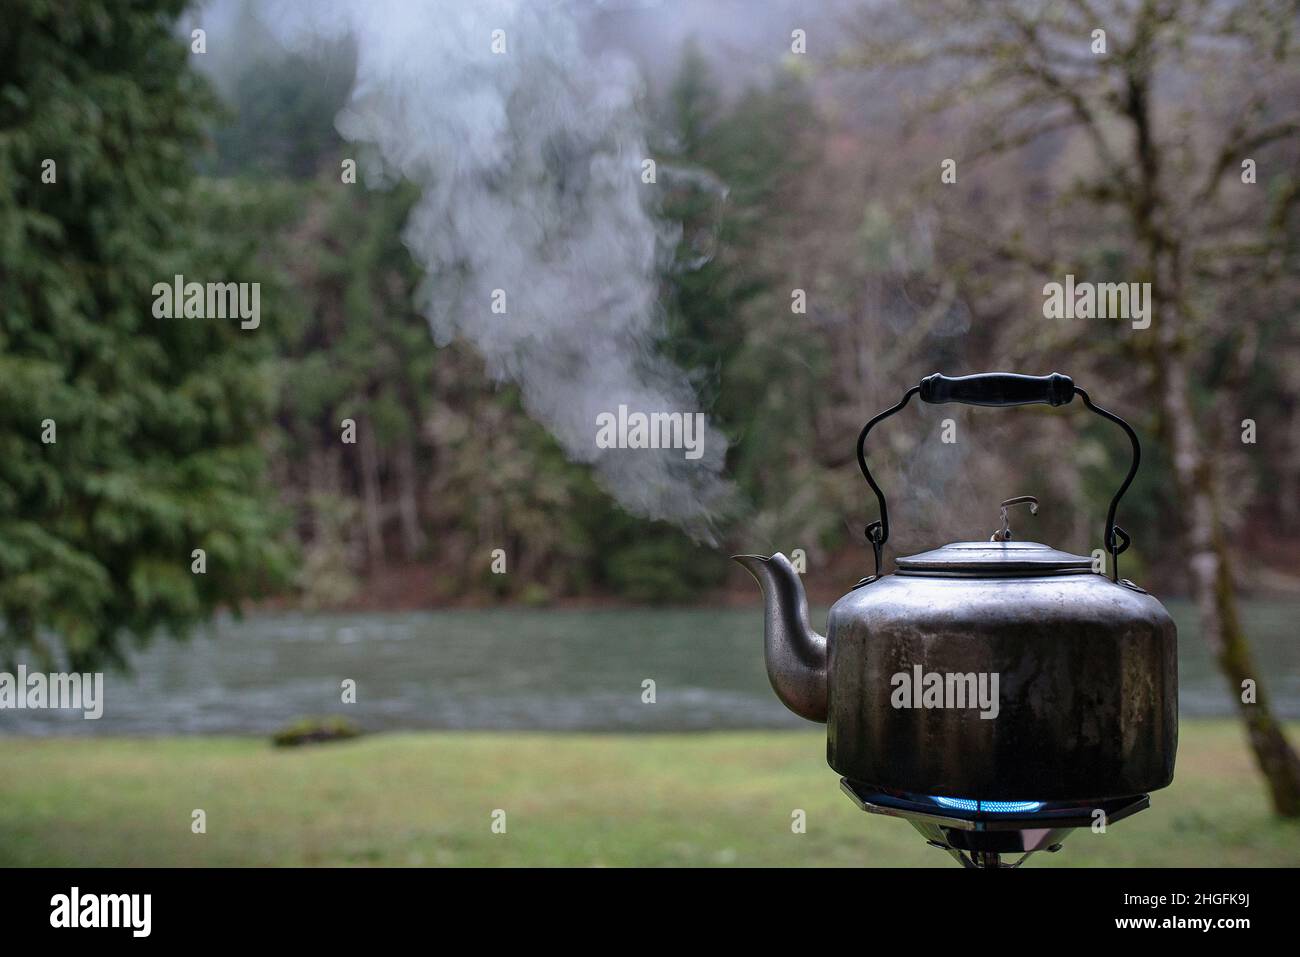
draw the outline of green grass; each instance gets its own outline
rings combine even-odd
[[[853,807],[824,761],[822,736],[814,731],[645,736],[460,733],[395,734],[282,751],[256,739],[200,738],[70,740],[0,739],[0,865],[856,865],[957,866],[901,821],[864,814]],[[1107,834],[1075,833],[1060,854],[1032,857],[1034,866],[1300,865],[1300,825],[1272,819],[1238,725],[1224,721],[1184,721],[1175,784],[1153,796],[1151,809],[1112,826]],[[207,834],[191,834],[191,811],[199,807],[207,812]],[[798,807],[807,813],[807,833],[791,833],[791,812]],[[507,834],[491,833],[491,813],[507,811]]]

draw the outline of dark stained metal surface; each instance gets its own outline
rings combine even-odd
[[[856,781],[913,792],[981,799],[1079,800],[1112,798],[1148,792],[1171,783],[1177,739],[1177,666],[1175,625],[1157,600],[1091,573],[1016,578],[914,577],[888,576],[841,599],[831,610],[828,712],[828,761],[837,772]],[[926,672],[998,675],[998,715],[984,719],[977,708],[896,708],[891,705],[892,675],[911,672],[918,665]]]

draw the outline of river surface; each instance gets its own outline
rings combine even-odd
[[[79,712],[0,710],[0,735],[266,734],[303,715],[343,713],[366,731],[401,729],[502,729],[612,731],[670,731],[808,726],[782,708],[769,688],[762,660],[762,611],[753,609],[472,610],[351,614],[260,614],[239,620],[224,618],[187,643],[159,640],[133,656],[131,673],[106,673],[104,717],[85,721]],[[1246,603],[1244,614],[1266,688],[1285,717],[1300,718],[1300,601]],[[1181,708],[1184,715],[1226,715],[1232,710],[1229,696],[1200,639],[1188,603],[1169,602],[1180,629]],[[356,681],[356,704],[342,704],[340,687],[345,679]],[[643,703],[645,681],[654,681],[654,703]],[[824,608],[813,614],[815,624],[825,622]]]

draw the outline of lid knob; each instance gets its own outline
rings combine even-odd
[[[1027,504],[1031,515],[1037,515],[1039,503],[1036,497],[1031,495],[1022,495],[1004,500],[1000,506],[1000,517],[1002,525],[1000,529],[994,532],[989,541],[1007,542],[1011,540],[1012,536],[1008,520],[1008,508],[1015,505]]]

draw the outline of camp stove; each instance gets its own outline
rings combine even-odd
[[[1094,802],[992,801],[886,792],[842,779],[841,788],[862,811],[906,819],[932,846],[944,850],[966,868],[1017,868],[1035,851],[1057,852],[1074,829],[1114,823],[1149,807],[1148,795]],[[1007,854],[1021,856],[1008,863],[1002,857]]]
[[[859,467],[878,500],[880,518],[865,528],[876,568],[831,608],[826,637],[811,629],[803,583],[784,554],[735,556],[759,582],[765,596],[765,656],[769,678],[780,700],[799,716],[827,724],[827,763],[842,776],[842,788],[864,811],[908,819],[931,844],[972,868],[1019,866],[1031,852],[1057,850],[1072,829],[1116,822],[1148,807],[1148,794],[1172,782],[1177,742],[1177,638],[1174,623],[1159,601],[1119,573],[1119,560],[1131,538],[1115,521],[1118,504],[1136,474],[1141,455],[1137,435],[1124,420],[1100,407],[1067,376],[992,373],[965,377],[929,376],[865,425],[856,445]],[[1009,510],[1039,511],[1037,498],[1022,495],[1002,500],[998,524],[988,541],[955,543],[896,560],[893,574],[884,573],[882,555],[890,530],[887,503],[867,464],[864,445],[872,427],[901,410],[918,393],[923,402],[1003,406],[1031,404],[1066,405],[1078,396],[1088,410],[1121,427],[1132,445],[1129,472],[1111,500],[1101,540],[1107,563],[1014,537]]]

